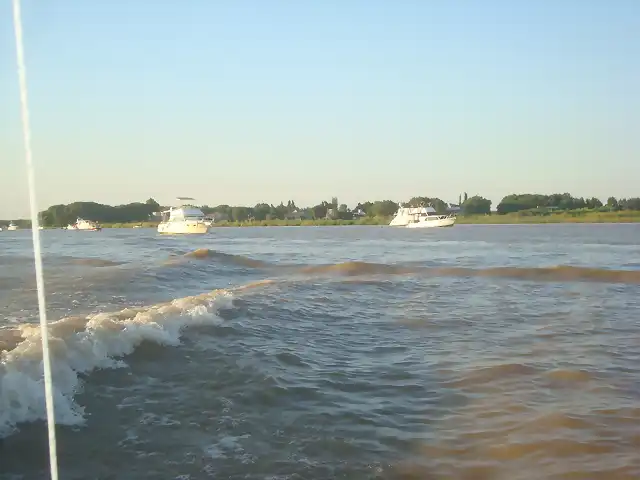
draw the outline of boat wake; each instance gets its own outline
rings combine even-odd
[[[160,263],[160,267],[175,267],[184,265],[191,261],[209,261],[252,269],[261,270],[270,275],[279,276],[288,274],[300,276],[360,276],[383,275],[411,275],[453,277],[484,277],[503,278],[526,281],[561,282],[586,282],[640,284],[640,270],[626,270],[564,265],[545,267],[498,267],[478,268],[447,266],[431,267],[414,264],[390,264],[356,261],[349,261],[331,264],[293,264],[273,263],[237,254],[232,254],[205,248],[200,248],[183,254],[171,256]],[[63,262],[63,266],[74,265],[88,267],[100,267],[100,270],[108,270],[112,267],[122,267],[127,265],[123,262],[117,262],[106,259],[94,258],[60,257],[55,262]],[[48,258],[49,263],[55,261]],[[25,261],[31,261],[24,256]]]
[[[271,273],[285,273],[303,275],[366,276],[377,275],[415,275],[440,277],[484,277],[503,278],[526,281],[559,282],[586,282],[640,284],[640,270],[622,270],[564,265],[548,267],[500,267],[478,268],[454,267],[429,267],[418,265],[387,264],[356,261],[350,261],[331,264],[308,265],[294,264],[278,264],[266,262],[241,255],[234,255],[207,249],[197,249],[165,264],[177,264],[192,259],[203,260],[208,259],[253,268],[267,270]]]
[[[214,325],[220,323],[219,310],[233,307],[233,298],[243,291],[283,283],[306,282],[320,278],[342,281],[365,281],[371,277],[400,275],[505,278],[528,281],[573,282],[592,282],[640,284],[640,270],[613,270],[568,266],[538,268],[522,267],[504,267],[477,269],[456,267],[428,267],[416,265],[395,265],[352,261],[325,265],[277,264],[206,249],[200,249],[172,258],[161,265],[170,268],[185,262],[209,260],[261,270],[268,278],[228,289],[222,289],[144,307],[126,308],[118,311],[78,316],[68,316],[50,324],[50,335],[57,420],[59,424],[78,425],[84,422],[84,409],[73,400],[82,387],[82,375],[96,369],[126,367],[123,357],[132,353],[143,342],[153,342],[163,345],[179,345],[183,329],[193,325],[209,324]],[[45,408],[41,361],[42,357],[39,327],[33,323],[0,329],[0,438],[9,435],[21,423],[45,419]],[[87,262],[108,269],[109,261]]]

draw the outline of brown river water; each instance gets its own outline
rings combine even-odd
[[[424,231],[378,227],[222,228],[200,237],[162,237],[147,229],[93,232],[43,231],[61,479],[603,479],[640,479],[640,225],[460,225],[453,228]],[[48,464],[40,349],[30,232],[0,232],[0,479],[46,479]]]

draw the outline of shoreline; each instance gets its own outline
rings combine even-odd
[[[458,215],[455,225],[530,225],[553,224],[633,224],[640,223],[640,211],[595,212],[591,211],[567,212],[540,215],[523,215],[518,213],[483,215]],[[274,220],[235,222],[224,221],[213,224],[211,228],[252,227],[306,227],[329,226],[388,226],[392,217],[367,217],[354,220],[332,220],[328,219],[310,220]],[[157,228],[159,222],[124,222],[120,223],[108,223],[102,224],[102,228],[108,229],[127,228]],[[62,227],[45,227],[44,230],[58,230]],[[31,227],[23,226],[19,230],[31,230]],[[5,233],[6,229],[1,232]]]
[[[557,214],[541,216],[525,216],[514,214],[498,215],[500,214],[488,215],[458,216],[455,225],[530,225],[553,224],[633,224],[640,223],[640,212],[622,212],[600,213],[589,213],[582,215]],[[301,221],[293,220],[275,220],[251,222],[222,222],[212,225],[212,228],[253,227],[306,227],[329,226],[388,226],[392,217],[370,217],[365,219],[353,220],[305,220]],[[132,228],[139,225],[143,228],[157,228],[157,223],[139,223],[105,224],[102,228]]]
[[[520,215],[516,214],[471,216],[467,217],[461,216],[457,219],[456,224],[497,225],[547,224],[627,224],[640,223],[640,212],[632,211],[622,211],[618,212],[597,213],[587,212],[583,214],[568,214],[564,213],[545,215]]]

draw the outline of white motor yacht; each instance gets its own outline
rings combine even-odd
[[[87,220],[81,218],[77,218],[76,223],[68,225],[65,229],[72,230],[97,231],[99,231],[103,228],[95,222]]]
[[[195,200],[189,197],[177,197],[181,204],[179,207],[172,207],[168,210],[161,212],[162,216],[162,221],[158,226],[157,231],[162,234],[204,234],[208,232],[210,228],[210,224],[206,221],[204,213],[198,208],[190,204],[184,202]]]
[[[419,228],[448,227],[453,226],[456,220],[455,215],[439,215],[433,207],[430,206],[426,207],[400,207],[389,225],[392,226],[400,226],[408,228]]]

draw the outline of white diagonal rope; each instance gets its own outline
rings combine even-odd
[[[34,170],[32,159],[31,138],[25,65],[20,0],[13,0],[13,13],[19,86],[20,90],[21,110],[26,166],[28,181],[32,230],[32,238],[34,254],[41,336],[45,391],[45,399],[48,429],[48,437],[51,480],[58,480],[57,456],[51,363],[50,359],[42,261]]]

